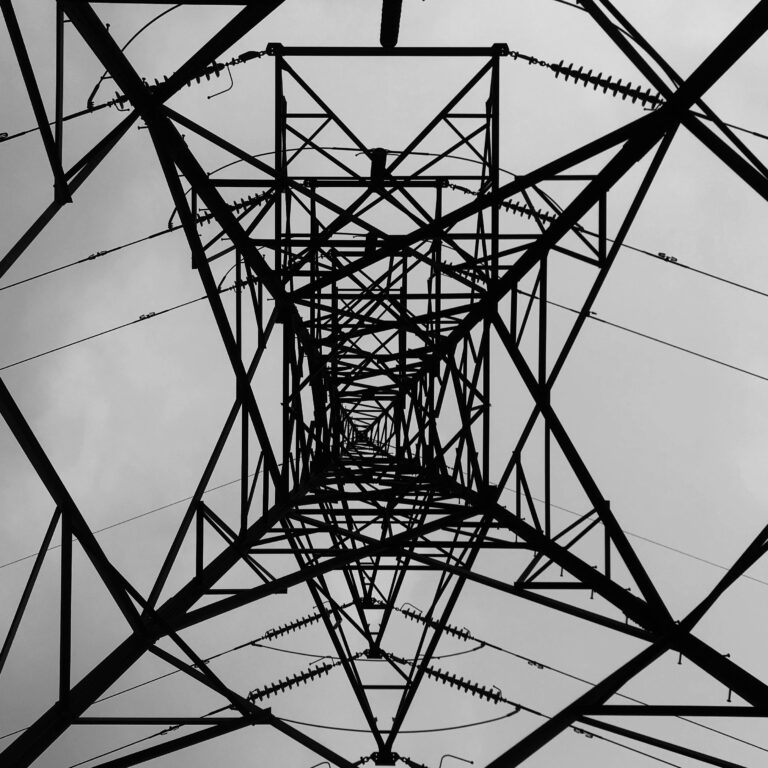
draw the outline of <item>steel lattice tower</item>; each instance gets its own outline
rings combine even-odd
[[[62,549],[59,695],[51,708],[1,752],[4,767],[31,766],[72,725],[145,724],[189,729],[98,765],[132,766],[252,725],[269,725],[340,767],[360,764],[276,716],[255,695],[227,686],[184,638],[185,631],[304,584],[366,722],[376,765],[419,764],[397,752],[397,741],[419,687],[430,677],[494,700],[494,690],[436,669],[434,658],[465,584],[478,584],[639,640],[644,650],[506,750],[490,766],[518,766],[574,724],[717,767],[737,764],[627,726],[628,717],[765,716],[768,711],[768,685],[696,636],[696,626],[721,594],[767,550],[768,529],[763,530],[705,600],[675,621],[557,413],[553,388],[678,129],[687,129],[759,194],[768,199],[768,170],[702,100],[707,91],[768,29],[768,1],[762,0],[687,79],[681,79],[607,0],[579,0],[586,11],[659,92],[654,94],[563,69],[560,73],[653,107],[631,123],[507,182],[499,177],[501,61],[511,53],[504,43],[480,48],[406,48],[396,46],[401,2],[384,2],[381,48],[291,47],[273,43],[265,53],[275,75],[274,154],[262,160],[169,107],[167,102],[189,81],[222,69],[217,60],[282,2],[240,2],[237,16],[164,82],[143,82],[88,1],[62,0],[56,5],[60,31],[66,18],[113,78],[127,112],[118,125],[68,170],[61,165],[62,103],[50,126],[10,0],[0,1],[55,179],[55,200],[0,263],[2,277],[139,119],[146,125],[236,380],[235,399],[151,591],[141,595],[108,559],[5,384],[0,384],[0,412],[56,505],[54,515],[0,656],[2,672],[47,549],[59,531]],[[369,147],[335,112],[332,98],[311,88],[301,70],[308,59],[394,57],[414,59],[449,57],[470,61],[475,72],[406,147]],[[201,717],[95,716],[93,704],[148,653],[220,696],[221,710]],[[79,681],[70,676],[72,545],[76,538],[132,631]],[[677,652],[743,700],[738,706],[662,703],[645,706],[614,703],[613,694],[667,652]],[[236,450],[242,476],[237,510],[220,511],[203,499],[223,454]],[[556,474],[580,490],[584,512],[566,527],[553,519],[549,489]],[[564,335],[551,331],[550,286],[577,283],[578,309]],[[418,622],[420,633],[412,659],[391,652],[388,633],[398,612]],[[277,376],[281,390],[281,428],[277,436],[268,428],[255,382]],[[403,595],[413,578],[431,579],[434,597],[421,613],[402,608]],[[232,161],[218,171],[202,165],[181,131],[223,152]],[[488,555],[505,558],[506,580],[485,574],[478,564]],[[390,674],[385,682],[368,680],[361,662],[378,658]],[[522,428],[507,426],[503,404],[514,397]],[[637,167],[643,170],[629,195],[612,192]],[[542,506],[533,499],[531,476],[545,489]],[[222,296],[229,278],[235,311],[227,311]],[[381,691],[388,694],[392,723],[382,716]],[[279,372],[267,360],[275,348],[282,362]],[[472,164],[455,160],[459,149],[470,154]],[[304,682],[327,670],[321,666],[297,681]],[[589,607],[572,595],[595,597]]]

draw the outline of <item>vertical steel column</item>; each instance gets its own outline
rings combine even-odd
[[[68,512],[66,509],[61,517],[61,555],[60,588],[60,636],[59,659],[59,701],[66,711],[71,685],[72,611],[72,530]]]
[[[64,27],[64,15],[59,0],[56,0],[56,60],[55,115],[54,143],[56,148],[58,167],[63,168],[63,109],[64,87],[64,46],[65,42]],[[57,190],[57,197],[66,198],[68,194],[66,189]]]
[[[283,148],[284,123],[287,118],[283,88],[283,66],[282,45],[277,44],[269,46],[275,63],[274,80],[274,161],[275,183],[274,218],[274,237],[275,269],[278,279],[282,279],[282,251],[283,195],[286,191],[286,185]]]

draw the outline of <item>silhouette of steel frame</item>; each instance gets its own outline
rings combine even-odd
[[[493,761],[491,766],[517,766],[575,722],[714,765],[733,766],[731,762],[594,718],[598,716],[768,716],[768,686],[692,634],[709,607],[768,549],[766,526],[708,596],[679,622],[674,621],[550,403],[550,392],[677,130],[684,126],[766,200],[768,171],[704,102],[702,96],[768,28],[768,2],[760,2],[689,78],[682,80],[611,2],[582,0],[581,5],[666,99],[658,110],[502,186],[498,178],[498,65],[504,46],[468,49],[394,48],[400,3],[384,2],[383,49],[271,48],[276,66],[275,165],[270,167],[164,105],[171,96],[282,3],[249,3],[171,77],[153,89],[142,82],[87,2],[64,0],[57,5],[58,51],[56,113],[52,132],[10,0],[0,2],[54,176],[54,201],[0,263],[1,277],[138,119],[148,127],[237,381],[237,396],[150,595],[140,595],[109,561],[7,389],[0,381],[0,411],[56,504],[52,519],[0,655],[1,672],[49,545],[60,525],[62,549],[59,701],[2,753],[4,766],[30,766],[71,724],[188,724],[204,728],[100,765],[130,766],[253,724],[269,724],[340,767],[354,764],[225,685],[183,640],[179,631],[299,584],[308,585],[375,739],[377,764],[394,762],[393,744],[464,584],[470,580],[648,642],[644,650]],[[345,179],[290,177],[286,137],[298,133],[281,101],[281,77],[296,74],[287,59],[310,55],[478,56],[487,58],[492,80],[486,126],[488,139],[477,200],[444,213],[440,203],[447,179],[394,173],[409,151],[387,164],[386,150],[360,147],[371,162],[369,175]],[[590,209],[602,207],[613,185],[647,155],[650,165],[609,249],[604,230],[590,262],[597,274],[576,321],[553,366],[546,367],[547,256]],[[67,16],[134,107],[121,123],[69,170],[62,167],[63,16]],[[236,715],[218,718],[94,718],[83,714],[140,657],[149,651],[223,696]],[[594,508],[580,521],[604,531],[606,558],[598,570],[576,555],[549,519],[536,517],[519,456],[538,418],[545,422],[545,437],[561,450]],[[77,539],[134,632],[75,685],[70,679],[72,537]],[[748,706],[621,706],[605,704],[618,689],[670,649],[679,652],[745,700]],[[618,150],[567,207],[559,211],[506,269],[501,268],[499,214],[504,203],[610,149]],[[181,137],[177,125],[194,132],[267,177],[269,198],[257,218],[274,212],[272,267],[221,193],[227,183],[210,179]],[[500,480],[493,485],[489,470],[490,331],[494,330],[536,404]],[[442,584],[423,634],[421,660],[406,668],[381,645],[405,573],[417,568],[434,569]],[[366,654],[384,658],[404,676],[401,702],[391,730],[379,731],[342,624],[352,624],[367,643]],[[368,226],[364,244],[345,244],[340,229],[350,222],[362,227],[361,202],[387,201],[422,187],[435,193],[435,207],[411,233],[392,235]],[[243,438],[240,529],[233,529],[201,500],[239,416]],[[251,386],[266,347],[279,327],[284,351],[282,446],[273,446]],[[224,310],[209,251],[196,228],[200,201],[232,242],[237,279],[235,328]],[[517,342],[519,282],[537,269],[540,330],[534,364],[528,363]],[[474,218],[482,222],[474,241],[488,247],[463,276],[446,274],[438,254],[444,243],[463,250],[450,231]],[[507,583],[472,570],[479,550],[498,546],[531,550],[531,562],[517,578]],[[565,585],[537,578],[554,562],[575,579],[566,587],[590,589],[624,614],[626,623],[550,596]],[[188,535],[196,539],[195,573],[181,590],[161,602],[167,580]],[[440,392],[452,386],[465,424],[446,441],[437,426]],[[341,182],[361,189],[361,199],[326,224],[317,209],[335,210],[323,190]],[[217,583],[239,561],[250,566],[259,585],[220,590]],[[299,234],[288,227],[285,206],[305,199],[311,231]],[[258,556],[292,553],[297,569],[275,576],[261,566]],[[341,571],[352,598],[352,613],[335,599],[323,577]],[[409,295],[408,275],[415,262],[431,269],[427,293]],[[259,338],[250,360],[242,358],[248,297]],[[443,312],[446,282],[464,280],[461,311]],[[641,594],[630,594],[612,578],[612,557],[621,559]],[[514,474],[519,508],[511,512],[499,504],[500,489]],[[213,528],[227,545],[207,563],[204,548],[206,528]],[[392,337],[373,351],[363,351],[353,338],[389,332]],[[253,467],[261,473],[262,515],[250,514],[258,483],[246,481]],[[384,557],[397,558],[389,592],[376,591],[389,569]],[[164,636],[175,642],[182,659],[155,645]],[[408,356],[408,333],[423,340],[419,355]],[[514,310],[509,323],[502,320],[498,307],[508,297]],[[371,366],[388,381],[365,385]],[[429,311],[416,317],[409,306],[426,300]],[[249,454],[249,432],[259,441],[258,459]],[[372,518],[385,521],[377,537],[370,529]],[[180,184],[180,172],[192,188],[191,201]],[[451,468],[445,459],[451,449],[460,460]],[[267,314],[264,289],[275,302]],[[691,112],[695,105],[715,128]],[[367,617],[377,611],[378,629]],[[330,543],[319,547],[317,532]]]

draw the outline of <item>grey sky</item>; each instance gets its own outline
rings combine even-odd
[[[768,384],[596,323],[587,323],[553,395],[558,412],[625,530],[727,566],[765,523]],[[94,530],[191,494],[234,396],[234,380],[209,309],[203,302],[8,370],[2,376]],[[181,233],[162,237],[0,294],[0,366],[204,294]],[[768,291],[764,202],[682,129],[626,242]],[[768,300],[626,249],[621,253],[595,308],[599,316],[768,376],[768,356],[763,339]],[[644,86],[645,82],[584,13],[549,0],[405,0],[400,44],[483,45],[498,42],[542,59],[575,63]],[[148,133],[135,127],[2,281],[0,286],[162,229],[173,209]],[[430,61],[415,68],[358,61],[355,66],[300,61],[296,67],[370,146],[402,147],[466,80],[474,65]],[[525,172],[640,115],[641,108],[558,80],[545,70],[503,58],[501,167]],[[468,586],[451,621],[483,639],[595,682],[639,649],[641,645],[475,586]],[[54,700],[55,687],[58,552],[51,552],[0,686],[0,735],[27,725]],[[183,89],[172,106],[256,154],[272,147],[272,60],[266,57],[233,69],[234,89],[210,101],[225,79]],[[748,1],[654,2],[617,4],[682,75],[688,75],[752,6]],[[234,48],[228,58],[277,40],[286,44],[376,45],[380,4],[377,0],[290,0]],[[0,429],[0,565],[37,550],[54,506],[4,424]],[[0,144],[0,251],[5,252],[51,199],[50,171],[38,135]],[[699,627],[701,637],[763,679],[767,679],[765,585],[741,578]],[[551,714],[584,690],[584,686],[487,648],[440,664],[462,676],[501,688],[506,697]],[[147,79],[170,73],[234,12],[201,7],[178,9],[129,47],[130,60]],[[183,511],[179,504],[103,534],[98,540],[115,563],[142,592],[149,588]],[[539,723],[532,715],[521,715],[464,731],[402,737],[397,750],[432,768],[448,752],[485,764]],[[312,765],[321,759],[266,728],[256,727],[149,765]],[[127,628],[79,552],[75,586],[75,678],[124,638]],[[706,101],[726,120],[766,132],[768,44],[763,39],[708,93]],[[309,593],[297,590],[221,619],[186,636],[203,656],[243,642],[313,609]],[[723,571],[636,538],[631,541],[678,619],[711,589]],[[361,728],[363,721],[338,669],[329,676],[271,701],[275,713],[297,720]],[[716,683],[668,653],[625,691],[644,700],[722,703],[728,693]],[[509,711],[427,681],[405,728],[438,727],[493,718]],[[203,713],[218,700],[178,677],[109,703],[101,711]],[[535,766],[647,766],[648,758],[568,732],[527,764]],[[216,669],[242,692],[303,669],[311,659],[256,647],[228,657]],[[54,14],[48,0],[14,4],[49,108],[52,104]],[[44,768],[64,768],[151,731],[74,728],[38,762]],[[33,125],[33,117],[4,27],[0,35],[1,131],[14,132]],[[655,730],[745,766],[764,765],[764,752],[678,722]],[[81,109],[102,68],[68,27],[66,111]],[[501,469],[511,449],[507,428],[527,415],[528,400],[517,383],[499,377],[497,461]],[[73,161],[118,121],[114,108],[67,124],[65,164]],[[124,41],[161,7],[95,6],[117,40]],[[0,569],[0,628],[7,626],[30,567],[30,561]],[[354,761],[374,748],[364,736],[307,730]],[[321,655],[331,648],[318,625],[273,645]],[[272,431],[278,430],[280,381],[264,376],[255,386]],[[565,477],[551,489],[555,504],[583,512],[584,500]],[[761,722],[713,724],[768,748]],[[581,288],[566,270],[551,297],[576,302]],[[160,661],[144,659],[120,686],[166,671]],[[212,478],[215,485],[235,479],[239,471],[233,451]],[[615,192],[619,212],[636,186],[643,164]],[[422,605],[433,586],[416,580],[408,600]],[[236,491],[230,486],[210,495],[222,507],[236,503]],[[407,653],[415,634],[403,619],[398,652]],[[765,160],[768,142],[745,136],[748,147]],[[467,649],[460,641],[446,637],[441,654]],[[205,168],[218,166],[220,155],[202,149]],[[573,320],[552,308],[553,329]],[[768,581],[768,567],[762,562],[749,575]],[[113,97],[112,82],[105,82],[96,102]],[[503,572],[504,562],[489,557],[488,573]],[[279,366],[279,344],[270,363]]]

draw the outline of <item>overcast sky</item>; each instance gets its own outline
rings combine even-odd
[[[767,521],[768,383],[595,322],[587,324],[553,393],[556,409],[580,452],[677,619],[706,595],[723,573],[714,564],[730,565]],[[191,496],[232,401],[235,381],[207,303],[200,303],[0,372],[93,530]],[[5,285],[166,228],[173,207],[147,131],[134,127],[0,283],[0,367],[203,294],[182,235],[169,234],[27,284],[2,290]],[[674,256],[683,263],[768,292],[765,203],[695,139],[681,129],[629,236],[630,245]],[[622,250],[595,308],[598,316],[768,377],[768,357],[764,336],[768,299],[629,250]],[[552,0],[405,0],[400,45],[487,45],[496,42],[551,62],[563,60],[647,87],[644,79],[584,13]],[[300,61],[295,66],[369,146],[402,147],[480,65],[474,62],[369,63],[358,59],[354,65]],[[508,58],[501,61],[501,167],[518,174],[534,168],[642,114],[641,107],[554,79],[549,71]],[[477,637],[595,682],[642,647],[638,643],[470,585],[451,619]],[[0,736],[32,722],[55,698],[58,551],[50,554],[0,685]],[[0,425],[0,632],[9,623],[32,561],[3,566],[37,550],[54,507],[6,427]],[[687,76],[753,5],[742,0],[648,0],[616,4],[682,75]],[[264,58],[233,68],[233,90],[208,100],[229,81],[221,79],[182,90],[171,105],[256,154],[272,148],[272,59]],[[277,41],[287,44],[378,45],[379,0],[290,0],[226,54],[226,59]],[[736,584],[697,629],[702,638],[762,679],[768,678],[766,604],[768,565],[762,563]],[[11,247],[51,199],[50,170],[38,135],[0,144],[0,251]],[[506,697],[551,714],[585,690],[582,684],[487,648],[439,664],[448,670],[502,690]],[[149,79],[171,73],[235,11],[193,6],[176,10],[148,30],[126,51],[137,70]],[[531,715],[520,715],[467,730],[403,736],[395,750],[434,768],[446,752],[484,765],[541,722]],[[149,588],[186,507],[180,503],[100,535],[101,546],[142,592]],[[311,766],[321,758],[262,726],[149,764],[158,766],[263,765]],[[75,557],[75,679],[124,638],[128,630],[79,551]],[[768,45],[763,39],[707,94],[707,102],[727,121],[768,133],[765,87]],[[203,656],[248,640],[313,609],[309,592],[295,589],[188,635]],[[334,669],[328,677],[268,702],[277,715],[313,723],[362,727],[363,721],[341,672]],[[727,690],[669,654],[627,687],[625,693],[650,702],[724,703]],[[404,727],[416,730],[495,718],[509,711],[428,681]],[[712,724],[764,747],[764,751],[678,722],[659,725],[657,732],[743,765],[763,765],[768,741],[756,721]],[[99,712],[199,714],[215,706],[216,698],[177,677],[122,698]],[[265,648],[251,648],[222,660],[215,670],[243,692],[304,669],[311,659]],[[526,764],[638,768],[659,762],[567,732]],[[49,109],[53,106],[54,10],[49,0],[28,0],[15,8]],[[39,766],[65,768],[151,731],[74,728],[39,760]],[[5,28],[0,33],[1,132],[15,133],[35,123]],[[103,70],[68,24],[65,111],[81,110]],[[122,117],[111,108],[66,124],[65,165],[71,164]],[[164,6],[96,5],[121,44]],[[499,362],[499,408],[512,425],[527,416],[529,404],[507,366]],[[271,430],[277,429],[281,383],[267,372],[280,362],[276,351],[256,385]],[[307,728],[353,761],[375,749],[370,737]],[[318,625],[272,645],[321,656],[332,648]],[[565,477],[551,488],[554,503],[585,512],[585,500]],[[503,468],[513,444],[512,429],[498,429],[492,466]],[[166,671],[156,659],[142,661],[117,688]],[[553,301],[576,301],[579,288],[565,273],[551,288]],[[240,471],[232,453],[213,476],[212,486],[232,481]],[[423,606],[433,585],[414,579],[407,600]],[[617,191],[614,226],[643,165]],[[406,654],[414,638],[412,625],[401,619],[396,652]],[[235,485],[209,494],[220,509],[237,503]],[[747,145],[765,161],[768,141],[745,135]],[[552,310],[553,333],[563,332],[572,318]],[[472,647],[447,637],[438,653],[446,654]],[[109,80],[101,85],[96,103],[115,96]],[[215,168],[221,155],[202,152],[205,169]],[[488,572],[503,572],[504,564],[489,557]],[[674,756],[679,767],[697,764]]]

